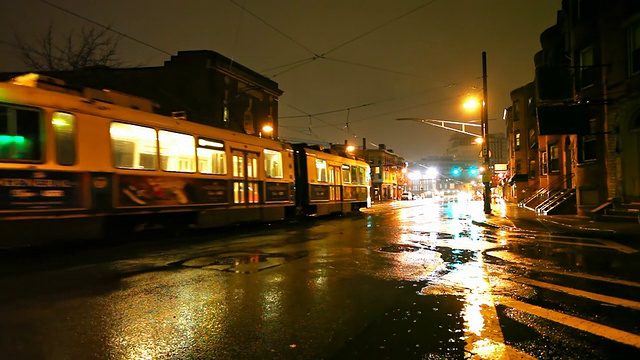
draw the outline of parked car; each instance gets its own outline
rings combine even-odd
[[[407,191],[408,192],[403,192],[401,195],[401,200],[414,200],[413,195],[412,193]]]

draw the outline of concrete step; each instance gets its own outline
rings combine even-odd
[[[639,219],[638,214],[623,214],[619,213],[611,214],[608,212],[604,214],[603,213],[601,220],[599,221],[610,222],[629,222],[627,223],[639,222]]]

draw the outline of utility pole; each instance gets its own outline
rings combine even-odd
[[[482,58],[483,98],[481,112],[482,133],[483,145],[484,171],[483,175],[482,175],[484,187],[484,210],[485,214],[491,214],[491,176],[492,172],[490,166],[490,159],[488,139],[489,130],[488,129],[488,117],[487,94],[487,75],[486,56],[486,52],[482,52]]]

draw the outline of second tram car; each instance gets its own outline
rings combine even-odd
[[[314,215],[352,211],[369,205],[368,163],[294,144],[240,133],[139,110],[152,108],[150,101],[122,94],[70,87],[58,80],[33,74],[28,74],[0,84],[0,234],[0,247],[22,246],[26,242],[98,237],[110,232],[126,232],[145,224],[159,224],[166,227],[217,227],[240,223],[278,221],[297,214]]]

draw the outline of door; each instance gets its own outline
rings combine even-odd
[[[253,204],[260,203],[260,189],[258,161],[259,157],[258,153],[238,151],[232,151],[233,201],[234,204]]]

